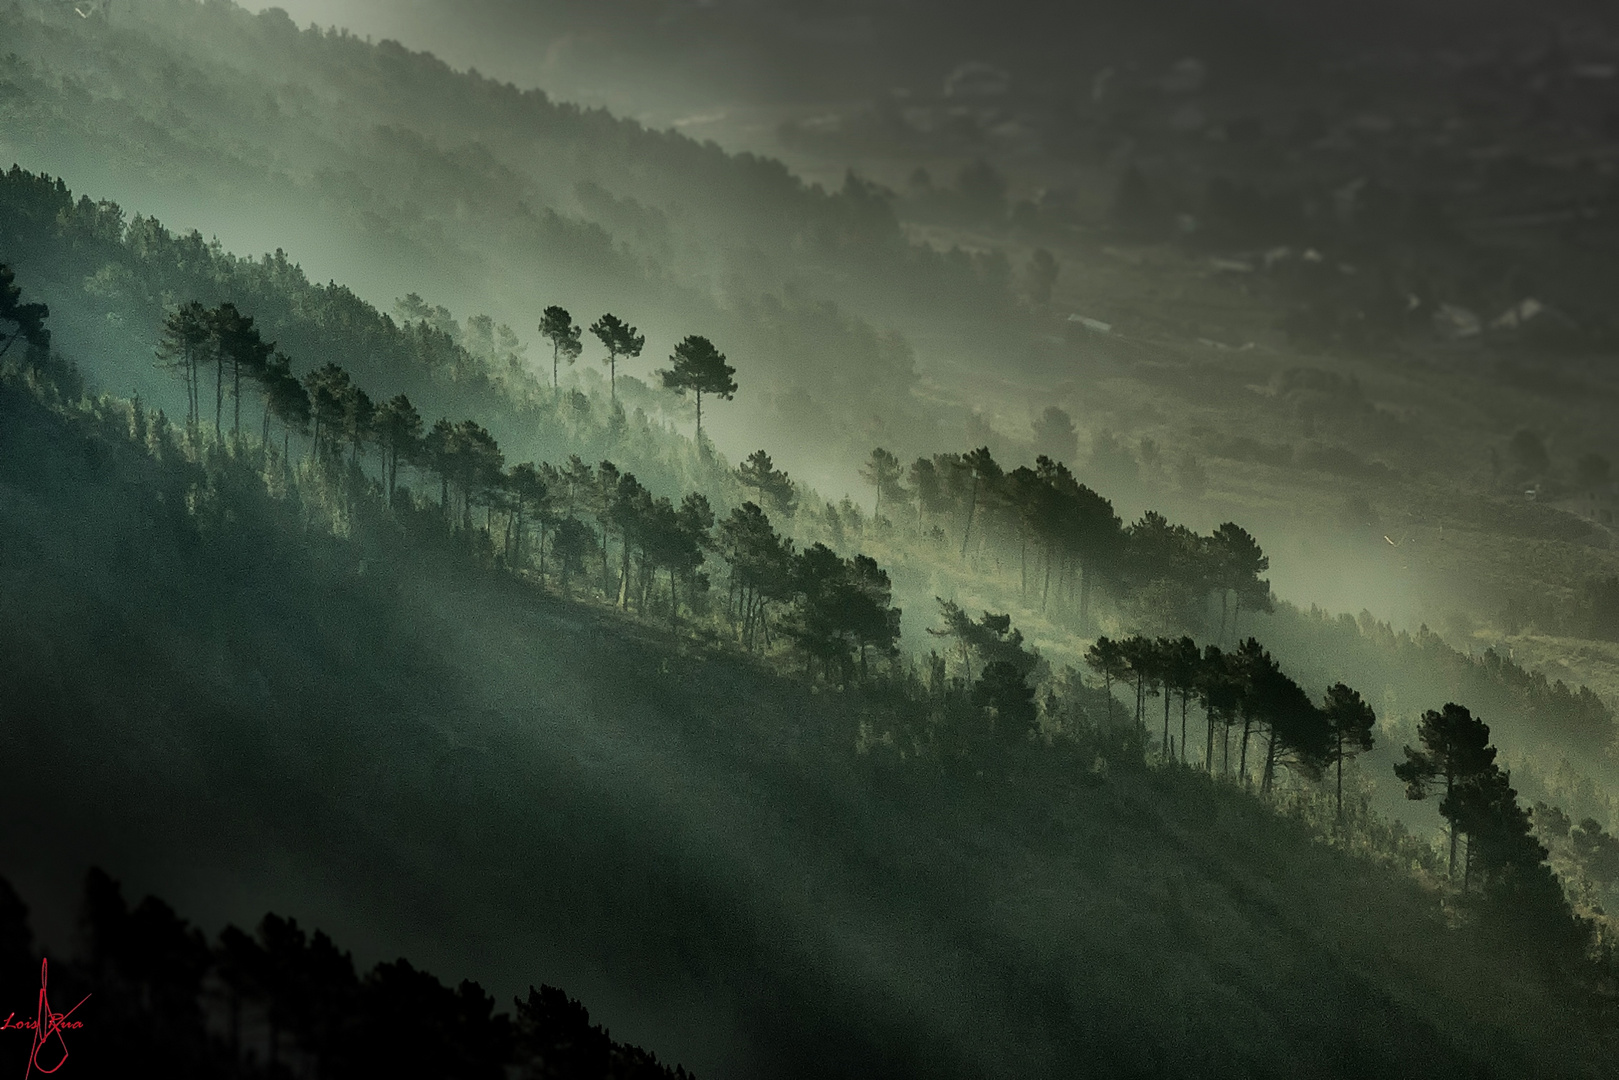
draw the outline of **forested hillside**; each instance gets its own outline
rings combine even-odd
[[[9,812],[49,830],[13,829],[2,852],[49,895],[97,861],[211,923],[252,920],[270,901],[373,955],[408,954],[512,994],[541,969],[600,1005],[615,1031],[712,1075],[1311,1074],[1600,1075],[1610,977],[1597,928],[1572,913],[1493,750],[1456,775],[1478,780],[1479,801],[1445,811],[1464,858],[1451,861],[1373,812],[1353,779],[1337,812],[1319,724],[1357,711],[1322,707],[1257,645],[1192,652],[1219,680],[1182,684],[1150,637],[1093,643],[1098,687],[1033,650],[1008,618],[939,604],[941,651],[914,663],[899,653],[889,574],[859,549],[932,552],[932,564],[1009,591],[1014,566],[1028,616],[1090,634],[1097,620],[1236,637],[1269,600],[1259,548],[1234,524],[1208,541],[1153,514],[1126,528],[1103,499],[1051,459],[1003,474],[988,451],[924,458],[904,483],[893,455],[873,454],[870,471],[890,513],[791,507],[791,488],[762,454],[731,481],[792,524],[800,550],[755,502],[714,506],[699,492],[650,489],[615,464],[511,467],[474,419],[450,426],[436,455],[412,457],[417,485],[393,486],[387,424],[356,425],[360,386],[340,366],[302,363],[307,435],[294,408],[201,409],[173,421],[137,402],[82,395],[24,281],[7,287],[7,362],[0,441]],[[222,372],[264,352],[252,317],[220,301],[199,315],[216,368],[191,384],[233,407]],[[1450,706],[1425,726],[1420,745],[1442,754]],[[1613,842],[1593,822],[1569,858]],[[1451,725],[1482,749],[1491,732],[1464,717]],[[1048,515],[1018,518],[1013,483]],[[1114,683],[1135,685],[1135,715],[1109,696]],[[1151,1022],[1171,1007],[1195,1021],[1170,1029]],[[1165,738],[1154,739],[1153,695],[1163,696]],[[1211,596],[1199,566],[1230,573]],[[184,326],[182,302],[165,316],[166,335]]]
[[[0,59],[0,156],[51,172],[226,237],[237,249],[295,248],[375,301],[417,292],[436,294],[455,309],[487,311],[531,342],[541,296],[575,308],[609,296],[658,336],[673,340],[694,319],[736,354],[753,357],[756,377],[744,391],[778,427],[847,443],[875,423],[908,442],[924,439],[930,423],[912,396],[912,351],[893,326],[1000,345],[999,328],[1015,314],[1012,271],[1002,258],[911,245],[882,196],[854,178],[838,193],[805,185],[778,162],[741,155],[459,72],[430,56],[333,32],[297,29],[278,11],[252,16],[230,4],[153,0],[86,21],[64,6],[29,2],[0,13],[8,56]]]

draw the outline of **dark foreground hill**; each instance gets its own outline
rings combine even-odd
[[[229,920],[250,926],[267,907],[325,929],[368,961],[402,954],[451,980],[473,977],[504,1001],[541,977],[580,994],[615,1033],[708,1076],[1600,1076],[1612,1047],[1593,997],[1548,938],[1467,907],[1446,909],[1392,858],[1407,848],[1353,857],[1247,795],[1180,768],[1149,769],[1084,731],[976,774],[947,773],[856,749],[863,723],[885,719],[878,696],[815,691],[717,646],[708,650],[427,549],[379,539],[364,547],[307,529],[294,500],[271,497],[250,457],[211,450],[194,463],[116,402],[52,408],[13,379],[0,392],[0,771],[0,863],[35,906],[42,938],[62,949],[83,868],[91,862],[214,928]]]
[[[45,1030],[45,1039],[7,1049],[6,1056],[28,1061],[27,1071],[89,1075],[153,1075],[200,1080],[235,1077],[518,1077],[552,1080],[685,1080],[686,1070],[659,1064],[654,1054],[615,1042],[577,1001],[555,987],[530,988],[510,1015],[470,979],[452,989],[403,958],[378,964],[365,974],[323,931],[307,932],[294,920],[267,913],[253,935],[228,925],[213,944],[157,896],[130,905],[117,882],[95,867],[88,873],[79,913],[85,953],[75,961],[43,956],[33,946],[28,908],[8,882],[0,878],[0,978],[12,993],[37,986],[40,992],[32,1007],[10,1012],[5,1029],[21,1034]]]

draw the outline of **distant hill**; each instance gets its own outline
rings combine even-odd
[[[230,4],[154,0],[82,20],[67,6],[30,2],[0,15],[9,56],[0,63],[0,155],[222,237],[236,249],[295,247],[373,299],[430,291],[455,308],[487,311],[529,335],[543,303],[609,296],[660,332],[702,321],[769,366],[769,338],[749,334],[750,312],[764,294],[838,303],[881,327],[936,323],[988,340],[1012,313],[1005,266],[987,255],[943,254],[907,242],[882,194],[855,180],[836,193],[803,184],[779,162],[742,155],[482,78],[392,43],[371,44],[348,34],[301,30],[274,8],[256,17]],[[831,349],[816,357],[828,370],[776,371],[781,381],[833,397],[846,372]],[[868,390],[905,392],[908,373],[899,370]]]

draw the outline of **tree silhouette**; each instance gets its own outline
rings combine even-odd
[[[50,344],[50,331],[45,325],[49,315],[49,307],[40,303],[22,303],[20,287],[16,285],[13,271],[5,263],[0,263],[0,321],[12,323],[15,329],[0,342],[0,358],[4,357],[17,340],[26,340],[32,349],[47,350]]]
[[[1423,800],[1438,790],[1442,791],[1439,809],[1449,824],[1449,873],[1454,877],[1459,822],[1466,817],[1464,804],[1457,797],[1458,788],[1471,782],[1493,767],[1496,751],[1489,743],[1489,727],[1473,717],[1468,708],[1448,702],[1442,710],[1425,712],[1419,724],[1418,735],[1423,749],[1404,748],[1405,761],[1394,765],[1395,775],[1406,784],[1408,799]]]
[[[546,516],[553,499],[552,484],[548,478],[549,466],[536,467],[531,461],[512,466],[506,485],[512,497],[515,539],[509,534],[506,547],[508,562],[515,567],[523,566],[523,550],[527,522],[531,514],[540,527],[539,546],[539,577],[544,581],[544,569]]]
[[[470,531],[472,527],[471,510],[476,501],[483,498],[487,507],[491,505],[486,497],[500,488],[504,459],[497,442],[487,430],[469,418],[456,425],[451,443],[455,474],[462,494],[463,528]]]
[[[792,597],[793,542],[778,535],[759,505],[749,502],[733,511],[719,527],[720,551],[730,568],[731,583],[727,609],[744,647],[751,651],[761,640],[768,648],[769,638],[768,605],[774,602],[784,603]]]
[[[1280,673],[1276,663],[1254,638],[1248,638],[1242,642],[1230,657],[1231,671],[1241,688],[1238,700],[1238,708],[1242,721],[1238,776],[1245,787],[1249,782],[1249,774],[1246,766],[1248,747],[1256,726],[1265,727],[1271,719],[1266,707],[1271,703],[1267,682]]]
[[[891,606],[892,586],[888,574],[870,557],[857,554],[849,560],[849,591],[846,627],[858,650],[862,679],[868,675],[867,658],[869,652],[875,650],[879,656],[891,657],[897,654],[900,635],[901,609]]]
[[[965,557],[981,492],[990,488],[1002,478],[1002,472],[987,446],[970,452],[961,459],[971,475],[971,488],[960,556]]]
[[[1234,655],[1225,653],[1213,644],[1205,647],[1197,681],[1197,687],[1200,704],[1205,710],[1206,730],[1205,769],[1212,774],[1213,744],[1215,725],[1217,721],[1222,725],[1222,775],[1229,774],[1229,736],[1245,690],[1241,672]]]
[[[1184,525],[1172,525],[1160,513],[1149,511],[1129,528],[1122,567],[1126,581],[1134,587],[1143,614],[1152,617],[1164,631],[1199,620],[1207,592],[1202,540]]]
[[[1013,662],[1006,660],[994,660],[987,665],[979,679],[972,687],[973,704],[988,709],[994,719],[996,736],[1002,747],[1013,748],[1027,738],[1036,720],[1037,710],[1034,700],[1035,689],[1028,684],[1026,673]]]
[[[570,515],[557,522],[552,542],[553,553],[561,568],[561,588],[565,594],[568,590],[572,574],[583,569],[586,556],[594,553],[596,546],[594,533],[586,524],[575,516]]]
[[[943,493],[943,486],[933,459],[924,457],[917,459],[911,466],[907,476],[912,490],[917,494],[917,525],[919,534],[925,529],[928,513],[942,513],[949,507]]]
[[[738,387],[734,379],[735,369],[727,364],[725,355],[719,352],[708,338],[694,335],[687,337],[677,344],[671,357],[672,368],[657,372],[661,375],[664,387],[682,395],[689,390],[695,393],[697,442],[702,446],[701,410],[703,393],[707,393],[724,400],[731,400]]]
[[[620,357],[634,358],[639,356],[645,344],[645,336],[638,334],[636,329],[609,313],[605,314],[589,327],[590,332],[596,336],[608,353],[607,362],[610,368],[610,395],[612,402],[616,405],[616,362]]]
[[[927,632],[932,636],[953,638],[960,653],[963,670],[963,684],[972,683],[971,653],[977,634],[970,618],[956,603],[936,597],[943,625],[939,628],[928,628]]]
[[[162,323],[156,352],[162,366],[179,371],[187,392],[187,430],[194,430],[199,420],[199,386],[198,361],[211,340],[213,329],[208,311],[201,303],[193,300],[179,306],[168,313]],[[0,310],[4,309],[4,281],[0,278]]]
[[[736,471],[737,478],[744,486],[753,488],[756,493],[756,502],[763,508],[766,504],[784,517],[791,518],[796,508],[796,492],[794,483],[785,471],[776,470],[768,453],[761,449],[749,455]]]
[[[230,367],[233,405],[233,437],[240,437],[241,383],[244,374],[256,379],[264,372],[274,351],[274,343],[264,342],[251,317],[244,315],[230,302],[219,304],[212,314],[213,345],[216,355],[216,436],[218,435],[223,391],[223,372],[226,365]]]
[[[602,589],[604,599],[613,600],[618,590],[611,579],[608,555],[610,535],[615,525],[615,503],[618,498],[621,475],[616,465],[608,460],[602,460],[589,475],[585,487],[588,503],[599,526],[602,575]],[[621,539],[626,545],[629,541],[621,534]],[[629,558],[626,551],[625,562]]]
[[[616,483],[607,501],[605,521],[617,530],[621,541],[621,567],[617,602],[619,607],[627,610],[635,593],[632,589],[631,574],[632,549],[639,544],[645,544],[653,501],[650,493],[631,472],[616,476]]]
[[[1302,688],[1276,666],[1263,671],[1255,687],[1267,729],[1266,753],[1260,792],[1266,794],[1272,791],[1276,765],[1283,763],[1313,779],[1318,780],[1334,749],[1333,736],[1323,715]]]
[[[367,393],[359,385],[351,384],[343,400],[343,436],[350,445],[352,453],[351,461],[357,464],[365,443],[371,438],[376,407]]]
[[[455,467],[456,441],[455,426],[446,418],[439,418],[424,438],[422,444],[422,459],[429,469],[438,475],[441,483],[440,509],[441,517],[447,525],[450,521],[449,491],[451,478]]]
[[[674,515],[672,532],[665,544],[665,564],[670,570],[673,617],[678,618],[678,605],[674,592],[676,576],[683,577],[687,583],[688,604],[694,607],[700,588],[704,593],[708,588],[708,577],[700,572],[705,560],[706,553],[715,549],[715,540],[712,534],[716,517],[708,498],[700,492],[689,492],[683,498]]]
[[[423,419],[405,394],[399,394],[385,403],[377,410],[373,423],[376,438],[384,456],[385,488],[388,507],[393,507],[399,460],[411,461],[418,455],[423,429]]]
[[[1135,687],[1135,722],[1144,744],[1147,740],[1145,714],[1146,699],[1152,693],[1162,664],[1162,658],[1154,641],[1138,635],[1122,640],[1119,645],[1128,675]]]
[[[1089,647],[1085,655],[1085,663],[1103,677],[1108,709],[1108,720],[1111,727],[1114,700],[1111,688],[1114,679],[1123,679],[1128,674],[1129,666],[1120,644],[1102,635]]]
[[[824,678],[831,683],[833,662],[847,659],[849,645],[840,616],[848,570],[842,558],[824,544],[816,543],[802,553],[794,562],[794,590],[799,600],[788,624],[788,632],[805,656],[807,675],[812,674],[815,660],[822,661]]]
[[[285,357],[278,356],[266,373],[265,384],[268,408],[283,425],[283,463],[290,462],[290,435],[294,430],[301,434],[308,433],[312,412],[310,395],[302,383],[291,373],[290,364]]]
[[[561,358],[565,356],[571,366],[583,352],[582,340],[582,328],[573,322],[571,314],[560,306],[553,305],[545,308],[538,329],[542,337],[553,343],[553,384],[555,394],[560,395],[559,366]]]
[[[1053,568],[1060,558],[1065,566],[1071,562],[1078,572],[1079,620],[1082,629],[1089,626],[1089,596],[1100,570],[1117,562],[1125,540],[1122,524],[1109,501],[1077,481],[1066,466],[1041,455],[1036,462],[1036,473],[1049,487],[1049,492],[1043,495],[1036,510],[1036,518],[1046,539],[1046,579],[1042,589],[1042,611],[1048,602]]]
[[[1221,637],[1223,641],[1225,622],[1226,596],[1234,595],[1235,605],[1231,615],[1231,628],[1233,639],[1237,634],[1237,620],[1244,602],[1256,610],[1272,610],[1269,582],[1258,577],[1269,568],[1269,561],[1254,538],[1235,523],[1227,522],[1218,527],[1211,538],[1210,556],[1213,561],[1212,577],[1222,601]]]
[[[352,382],[347,372],[335,363],[329,362],[304,376],[303,384],[307,391],[313,427],[312,453],[318,460],[330,456],[338,443],[349,408]]]
[[[874,449],[867,461],[862,467],[860,476],[875,487],[876,493],[873,515],[874,522],[880,515],[884,496],[888,495],[893,502],[904,497],[904,489],[898,484],[903,471],[898,460],[891,452],[879,447]]]
[[[1191,698],[1199,692],[1199,677],[1203,661],[1196,644],[1191,637],[1183,637],[1166,645],[1163,673],[1166,685],[1166,710],[1170,691],[1180,696],[1181,718],[1180,759],[1185,764],[1188,755],[1187,746],[1188,708]]]
[[[1028,586],[1028,552],[1030,540],[1039,538],[1045,509],[1044,502],[1050,488],[1035,471],[1025,466],[1019,466],[1006,476],[1002,488],[1005,510],[1019,541],[1019,563],[1020,597],[1027,598]]]
[[[1343,818],[1342,785],[1344,760],[1371,750],[1376,717],[1371,707],[1363,700],[1358,692],[1341,683],[1336,683],[1326,691],[1322,712],[1333,742],[1328,761],[1336,766],[1336,811],[1339,821]]]

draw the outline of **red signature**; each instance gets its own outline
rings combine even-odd
[[[42,960],[40,988],[35,1019],[16,1021],[14,1011],[0,1023],[0,1030],[28,1030],[33,1032],[33,1042],[25,1075],[25,1080],[35,1071],[45,1074],[56,1073],[69,1057],[62,1031],[83,1029],[83,1022],[69,1019],[73,1013],[88,1000],[89,994],[72,1008],[63,1013],[52,1012],[47,997],[48,960]],[[40,1061],[40,1054],[47,1049],[48,1041],[54,1038],[60,1056],[48,1067]]]

